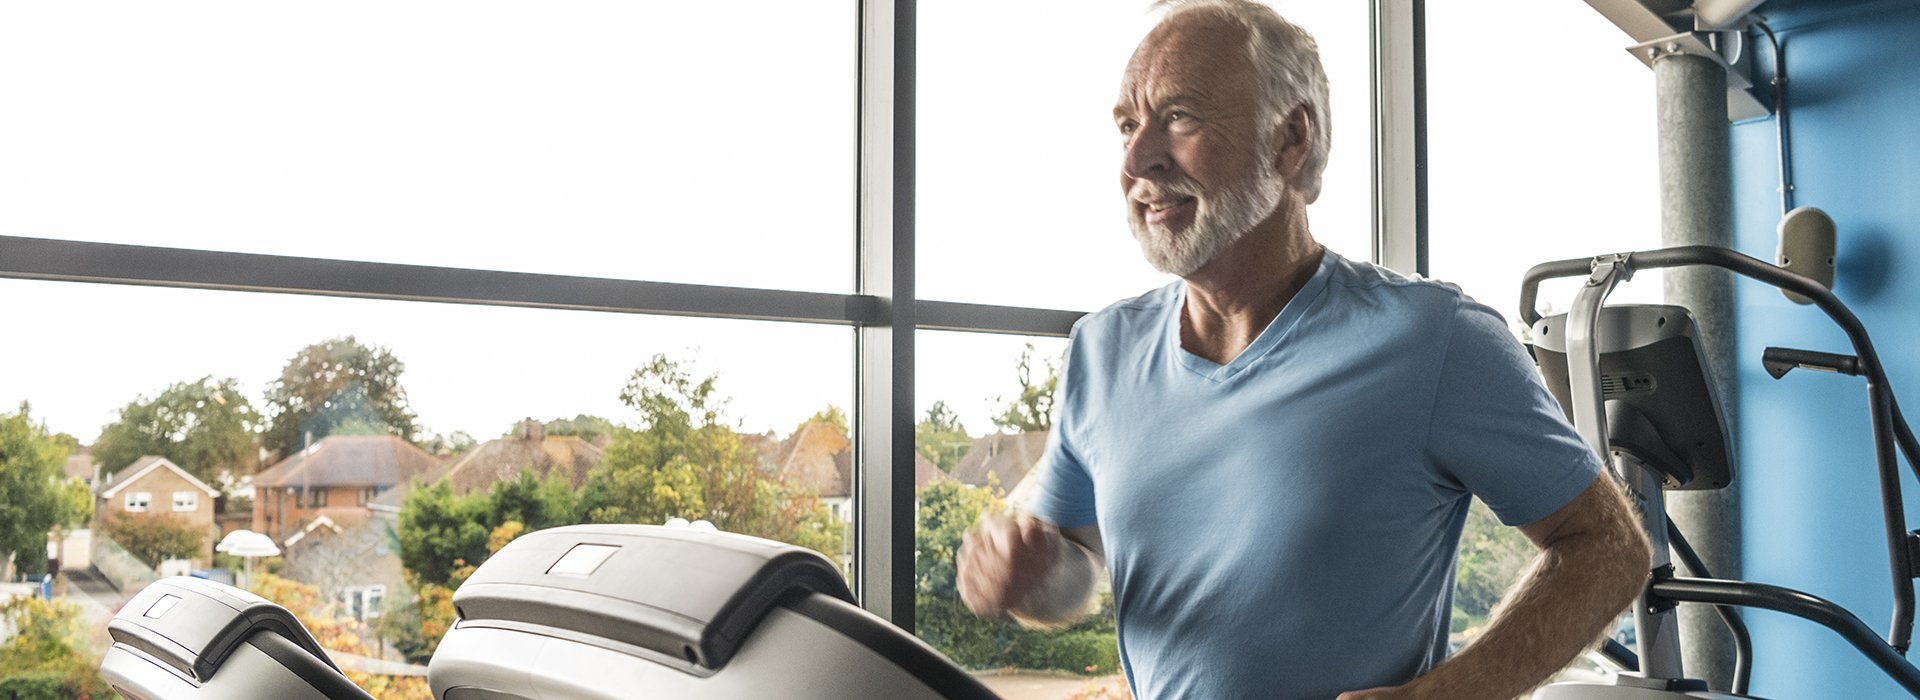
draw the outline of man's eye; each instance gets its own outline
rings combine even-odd
[[[1135,122],[1129,120],[1118,123],[1118,128],[1121,134],[1126,135],[1130,134],[1137,130],[1138,126]]]

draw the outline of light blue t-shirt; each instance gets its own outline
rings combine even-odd
[[[1482,498],[1507,525],[1527,524],[1560,509],[1593,482],[1601,465],[1573,431],[1500,316],[1449,285],[1409,278],[1328,252],[1315,275],[1247,349],[1223,367],[1184,351],[1178,338],[1186,285],[1181,281],[1092,314],[1076,324],[1063,373],[1061,407],[1031,507],[1036,516],[1066,528],[1098,523],[1112,580],[1122,659],[1136,698],[1331,698],[1343,691],[1404,683],[1445,657],[1457,545],[1472,495]]]

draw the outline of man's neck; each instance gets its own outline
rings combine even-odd
[[[1276,212],[1202,268],[1187,277],[1187,298],[1182,312],[1181,341],[1184,350],[1218,364],[1227,364],[1245,350],[1312,278],[1325,252],[1309,233],[1303,205],[1296,199],[1283,203]]]

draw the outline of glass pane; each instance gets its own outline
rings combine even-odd
[[[1517,307],[1521,277],[1529,267],[1541,262],[1660,247],[1653,80],[1651,71],[1624,50],[1634,42],[1587,5],[1500,0],[1489,2],[1451,0],[1426,4],[1427,135],[1431,272],[1504,315],[1517,335],[1524,334]],[[1504,526],[1476,499],[1462,536],[1453,624],[1455,648],[1476,636],[1535,550],[1516,529]],[[1552,60],[1517,60],[1512,50],[1513,24],[1488,18],[1526,17],[1531,25],[1554,27]],[[1660,271],[1647,271],[1619,288],[1610,299],[1622,302],[1657,303],[1662,296]],[[1580,283],[1571,279],[1543,283],[1538,301],[1542,313],[1565,312]],[[1604,675],[1600,666],[1583,656],[1560,675],[1563,680],[1591,680]],[[1614,632],[1615,638],[1631,644],[1631,628]]]
[[[960,603],[955,585],[955,557],[962,537],[983,513],[1020,508],[1032,489],[1031,471],[1037,464],[1051,423],[1056,374],[1067,345],[1064,339],[921,331],[917,336],[917,449],[933,475],[920,490],[916,526],[916,629],[922,638],[974,673],[995,692],[1010,698],[1065,698],[1105,688],[1110,694],[1125,686],[1118,669],[1118,650],[1109,594],[1102,585],[1100,610],[1078,624],[1053,632],[1027,630],[1007,621],[977,619]]]
[[[1580,3],[1491,2],[1435,2],[1427,4],[1427,121],[1429,168],[1430,263],[1433,277],[1460,285],[1470,295],[1515,321],[1521,277],[1528,268],[1541,262],[1660,247],[1653,75],[1625,49],[1634,42],[1595,11]],[[1516,60],[1511,50],[1512,25],[1487,18],[1520,17],[1554,29],[1552,61]],[[1662,276],[1650,270],[1615,292],[1612,300],[1658,302]],[[1565,312],[1578,288],[1575,279],[1543,284],[1539,302]]]
[[[1127,226],[1118,181],[1121,154],[1111,115],[1122,72],[1135,46],[1157,18],[1144,13],[1146,4],[1080,0],[1042,3],[924,3],[919,10],[917,254],[921,298],[1064,309],[1096,309],[1171,281],[1144,262]],[[1309,210],[1313,232],[1324,244],[1356,260],[1371,258],[1371,161],[1369,23],[1367,2],[1271,2],[1283,15],[1315,34],[1330,81],[1333,145],[1320,199]]]
[[[68,474],[86,503],[87,484],[136,496],[94,499],[95,514],[64,523],[54,593],[76,620],[83,654],[59,656],[60,664],[98,664],[106,618],[152,576],[195,571],[247,585],[247,563],[212,550],[229,532],[245,529],[270,535],[285,555],[252,561],[251,588],[294,609],[362,686],[383,698],[417,698],[423,678],[372,674],[375,658],[419,674],[451,617],[450,590],[500,546],[523,532],[579,522],[661,523],[674,516],[809,546],[850,565],[850,482],[851,332],[841,327],[26,281],[0,281],[0,303],[21,326],[60,330],[43,342],[0,343],[0,454],[21,455],[11,439],[52,446],[47,469]],[[20,570],[38,574],[50,564],[35,553],[15,558]]]
[[[398,3],[355,1],[313,7],[282,3],[212,2],[166,7],[139,2],[11,4],[0,10],[0,160],[0,234],[459,267],[820,291],[851,288],[857,86],[857,3],[799,3],[765,0],[730,3],[472,3],[444,0]],[[769,171],[778,171],[777,185],[757,186]]]

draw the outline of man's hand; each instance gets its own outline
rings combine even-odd
[[[958,555],[958,587],[962,600],[974,614],[987,618],[1005,617],[1014,612],[1034,594],[1045,586],[1047,575],[1061,557],[1061,548],[1070,546],[1054,526],[1026,515],[1013,518],[986,514],[975,529],[967,534]]]

